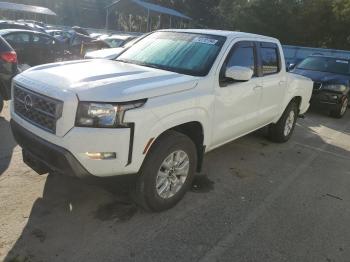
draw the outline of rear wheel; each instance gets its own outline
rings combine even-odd
[[[296,123],[298,116],[298,107],[296,102],[292,101],[288,106],[279,121],[275,124],[271,124],[269,127],[269,137],[271,141],[279,143],[283,143],[288,141],[291,137],[294,131]]]
[[[197,154],[195,145],[190,138],[180,133],[173,131],[169,131],[160,137],[151,148],[140,172],[136,185],[134,194],[136,202],[144,208],[148,210],[159,212],[169,209],[176,205],[184,196],[190,187],[193,180],[197,163]]]
[[[346,113],[348,109],[349,103],[349,99],[346,95],[342,100],[342,102],[337,106],[335,110],[332,110],[330,113],[331,116],[337,118],[342,118]]]

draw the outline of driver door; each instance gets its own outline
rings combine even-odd
[[[213,142],[214,146],[218,146],[232,140],[258,128],[258,118],[261,116],[259,111],[262,95],[262,80],[259,76],[258,67],[257,51],[255,43],[250,41],[241,41],[234,44],[223,65],[220,72],[220,78],[215,89],[215,108],[213,128]],[[253,78],[249,81],[243,82],[236,81],[225,77],[225,72],[227,67],[238,66],[251,68],[254,72]]]

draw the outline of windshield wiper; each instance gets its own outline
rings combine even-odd
[[[141,63],[139,65],[152,68],[163,70],[170,70],[170,68],[168,67],[160,66],[155,64]]]
[[[173,68],[164,66],[161,66],[156,64],[144,63],[146,62],[132,61],[126,60],[127,62],[141,66],[153,68],[161,70],[173,71]],[[121,61],[124,62],[124,60]]]
[[[119,62],[131,64],[135,64],[133,61],[129,60],[119,59],[114,60],[117,62]]]

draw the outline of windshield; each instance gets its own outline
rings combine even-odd
[[[141,40],[134,45],[120,56],[117,60],[118,61],[166,70],[174,72],[196,76],[204,76],[208,74],[226,39],[226,37],[201,34],[173,32],[156,32]]]
[[[297,67],[297,69],[308,70],[326,72],[334,73],[337,74],[350,75],[350,64],[348,60],[334,58],[324,57],[309,57],[302,61]]]

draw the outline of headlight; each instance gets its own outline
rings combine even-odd
[[[327,84],[322,88],[329,90],[340,92],[343,92],[347,90],[347,86],[342,84]]]
[[[102,103],[84,102],[80,102],[78,108],[76,119],[76,126],[81,127],[107,128],[120,127],[125,127],[128,125],[122,121],[124,121],[124,116],[126,111],[133,109],[142,107],[146,102],[146,100],[140,100],[126,103]]]

